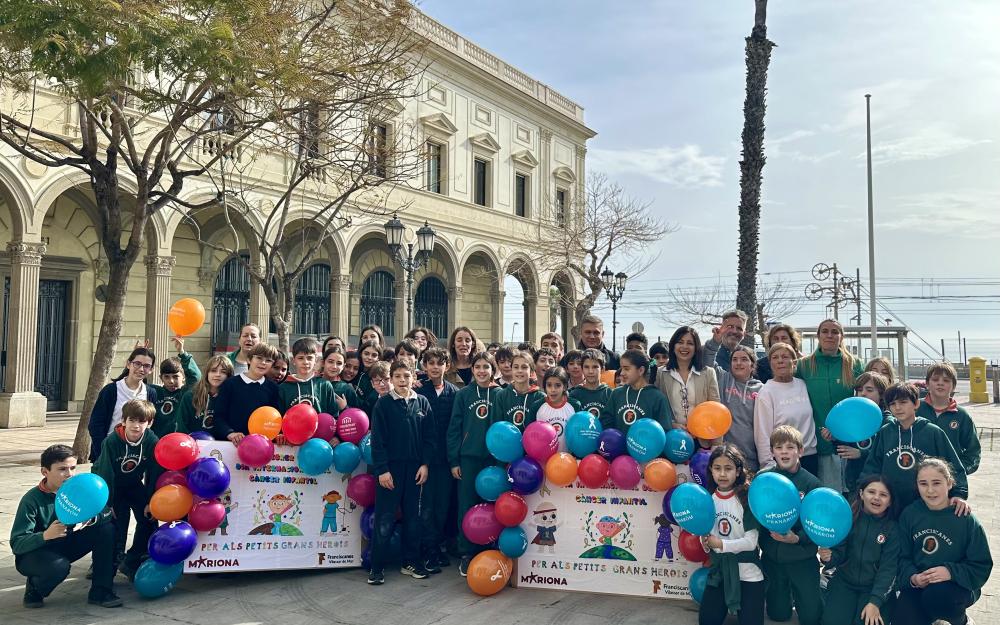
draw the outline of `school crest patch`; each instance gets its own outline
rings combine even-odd
[[[884,544],[886,540],[886,538],[885,534],[881,534],[877,535],[876,540],[877,544]]]
[[[594,416],[599,418],[600,413],[599,409],[595,406],[596,407],[590,407],[587,411]]]
[[[916,460],[913,454],[908,451],[900,451],[897,457],[897,464],[899,468],[906,470],[912,469],[916,464]]]
[[[957,420],[952,420],[949,424],[950,429],[954,430],[958,429],[959,425]]]
[[[921,551],[926,554],[930,555],[936,552],[939,547],[939,543],[938,539],[934,536],[926,536],[923,540],[921,546]]]
[[[731,522],[727,519],[721,519],[719,522],[719,532],[721,536],[725,537],[729,536],[732,532],[732,527]]]
[[[173,399],[166,399],[161,405],[160,411],[164,415],[169,415],[174,411],[175,407]]]
[[[478,406],[477,405],[475,413],[478,419],[483,419],[487,418],[489,411],[489,406],[486,404],[482,404]]]
[[[873,440],[874,439],[870,438],[865,440],[857,442],[857,448],[861,450],[868,450],[872,445]]]
[[[624,411],[623,416],[623,420],[625,424],[630,425],[635,423],[637,415],[636,410],[629,408]]]
[[[514,424],[519,426],[523,425],[525,418],[525,413],[523,409],[519,409],[514,412],[512,416],[512,420]]]

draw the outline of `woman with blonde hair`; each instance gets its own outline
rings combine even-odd
[[[895,371],[890,360],[882,355],[871,360],[865,365],[864,372],[875,372],[880,374],[886,378],[890,386],[898,381]]]
[[[801,358],[802,342],[801,336],[797,329],[790,325],[785,323],[779,323],[770,327],[765,335],[764,345],[765,350],[778,343],[784,343],[790,345],[794,350],[797,358]],[[772,376],[772,372],[769,360],[766,355],[757,362],[756,376],[762,383],[766,383]]]

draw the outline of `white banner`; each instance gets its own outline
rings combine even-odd
[[[518,559],[513,585],[520,587],[551,588],[601,593],[690,600],[688,577],[702,565],[686,561],[677,546],[680,529],[663,515],[662,503],[665,493],[646,490],[643,483],[631,490],[620,490],[610,484],[603,488],[590,489],[577,482],[566,488],[550,487],[527,497],[528,515],[522,525],[526,529],[529,545],[525,554]],[[688,481],[690,474],[687,465],[677,465],[678,481]]]
[[[309,476],[299,471],[296,461],[297,447],[286,446],[276,447],[273,460],[259,470],[240,463],[233,443],[198,441],[202,457],[214,456],[225,463],[231,474],[230,488],[220,498],[227,508],[227,516],[220,527],[209,532],[198,532],[198,546],[185,563],[185,572],[202,573],[282,569],[339,568],[360,566],[363,537],[360,530],[360,517],[363,510],[346,497],[347,477],[331,471],[318,476]],[[354,473],[364,470],[363,462]]]

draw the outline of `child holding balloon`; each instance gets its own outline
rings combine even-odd
[[[836,453],[845,462],[844,481],[849,493],[857,493],[857,484],[867,458],[868,453],[874,441],[874,436],[855,443],[848,443],[836,442]],[[874,371],[867,371],[858,376],[854,384],[854,396],[866,398],[878,405],[883,412],[882,425],[886,425],[894,420],[890,412],[886,410],[883,400],[883,396],[889,385],[888,379],[881,374]],[[820,429],[820,436],[825,440],[835,442],[827,426]]]
[[[246,371],[228,379],[220,387],[216,401],[216,410],[213,434],[217,440],[228,440],[238,445],[249,432],[249,417],[258,407],[269,406],[277,409],[279,403],[278,386],[266,376],[277,355],[277,349],[265,343],[258,343],[251,348],[248,354],[249,364]]]
[[[554,366],[546,371],[542,379],[544,391],[544,400],[534,403],[524,421],[524,428],[536,421],[552,424],[559,434],[559,451],[567,451],[566,439],[563,434],[567,422],[571,416],[581,409],[577,401],[569,399],[568,392],[569,380],[567,372],[562,367]]]
[[[582,410],[588,411],[595,416],[600,417],[605,410],[609,402],[612,390],[609,386],[601,381],[601,375],[604,370],[605,362],[604,354],[599,350],[587,349],[582,352],[581,363],[583,378],[583,383],[570,389],[569,396],[580,404]]]
[[[510,385],[497,391],[492,408],[496,416],[495,421],[509,421],[523,431],[528,416],[532,409],[544,401],[546,395],[530,382],[533,362],[528,352],[513,351],[511,357],[511,369],[512,381]]]
[[[182,397],[178,410],[179,430],[186,433],[201,431],[212,432],[215,422],[215,402],[221,385],[234,374],[234,368],[228,356],[219,355],[211,357],[206,365],[206,374],[188,391]]]
[[[289,376],[279,387],[279,410],[283,413],[292,406],[301,403],[308,403],[319,413],[327,413],[335,418],[339,415],[340,409],[336,400],[333,386],[322,377],[315,374],[316,366],[316,354],[319,347],[318,341],[310,337],[304,337],[295,341],[292,347],[292,359],[295,369],[295,374]]]
[[[627,350],[620,358],[621,385],[612,391],[607,405],[600,419],[604,428],[614,428],[626,435],[631,426],[640,418],[652,418],[662,426],[665,431],[669,431],[673,426],[674,413],[664,394],[655,386],[648,382],[648,371],[649,361],[645,354],[638,350]]]
[[[916,480],[920,498],[905,509],[899,519],[901,542],[899,569],[900,594],[892,624],[923,625],[941,620],[956,625],[972,624],[965,610],[977,601],[993,567],[993,563],[985,531],[974,515],[960,515],[949,492],[955,487],[956,476],[949,464],[941,458],[927,458],[918,463]]]
[[[160,363],[160,379],[162,385],[151,384],[150,387],[156,391],[156,415],[152,428],[154,433],[159,437],[182,429],[182,422],[179,416],[179,409],[183,396],[201,377],[201,373],[191,354],[185,352],[183,339],[175,336],[172,340],[178,351],[178,356],[165,359]]]

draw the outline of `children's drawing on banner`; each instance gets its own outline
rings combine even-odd
[[[657,525],[657,537],[655,550],[654,561],[661,561],[664,556],[668,562],[673,562],[673,553],[672,542],[673,530],[672,525],[666,515],[661,513],[654,518],[654,521]]]
[[[218,530],[220,536],[228,536],[228,529],[230,521],[230,514],[238,507],[238,503],[233,501],[232,490],[227,488],[226,490],[219,498],[225,510],[225,514],[221,523],[217,528],[211,530],[207,535],[214,536]]]
[[[319,535],[338,534],[338,518],[340,523],[339,533],[348,533],[347,516],[352,513],[358,506],[353,502],[344,500],[339,491],[335,490],[331,490],[321,497],[324,503],[323,508],[323,516]]]
[[[615,560],[637,561],[636,557],[628,551],[633,545],[631,516],[626,512],[621,512],[618,516],[604,515],[598,517],[591,509],[584,520],[584,527],[585,531],[584,546],[588,548],[578,557],[585,558],[595,558]]]
[[[555,553],[554,548],[556,544],[555,532],[562,525],[561,521],[557,520],[557,507],[550,502],[544,501],[537,506],[533,512],[533,520],[536,530],[536,534],[530,544],[537,545],[540,553],[544,547],[548,547],[548,553]]]
[[[291,496],[279,492],[267,498],[268,492],[258,491],[257,503],[254,510],[254,524],[268,521],[255,527],[248,534],[250,535],[302,536],[303,534],[299,527],[302,515],[301,504],[301,492],[292,490]]]

